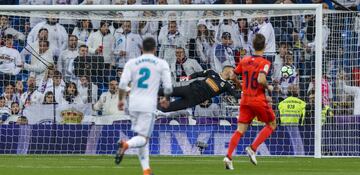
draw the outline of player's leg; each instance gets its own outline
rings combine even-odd
[[[171,93],[171,97],[184,97],[186,96],[188,92],[189,86],[178,86],[180,87],[175,87],[173,88],[173,92]],[[165,96],[164,91],[164,89],[162,88],[160,88],[158,94],[158,96]]]
[[[143,117],[142,116],[140,112],[130,112],[131,120],[132,123],[131,130],[138,134],[127,141],[121,140],[119,142],[119,149],[115,157],[115,162],[116,164],[120,164],[122,160],[127,149],[132,148],[140,148],[146,145],[148,141],[148,136],[147,136],[150,131],[152,131],[153,124],[155,119],[154,120],[151,116],[147,118]]]
[[[239,142],[241,138],[245,133],[247,130],[249,125],[254,117],[254,115],[250,108],[247,106],[243,105],[240,109],[240,115],[238,119],[238,126],[237,130],[235,130],[231,138],[229,143],[228,150],[226,157],[224,159],[225,168],[228,169],[232,170],[234,169],[232,163],[232,156],[234,151],[238,145]]]
[[[139,147],[138,158],[142,167],[144,174],[145,175],[150,175],[152,173],[151,170],[150,166],[149,149],[149,143],[146,144],[146,145],[140,148]]]
[[[193,103],[187,98],[182,98],[177,100],[176,100],[172,102],[170,102],[169,106],[166,108],[161,108],[160,110],[163,112],[169,112],[176,111],[184,109],[186,109]]]
[[[256,155],[256,151],[260,144],[261,145],[267,138],[271,137],[270,136],[276,128],[276,124],[275,115],[270,106],[265,106],[267,107],[256,107],[256,110],[254,107],[254,111],[256,111],[258,118],[258,120],[266,123],[266,124],[262,130],[260,131],[255,139],[249,147],[247,147],[245,151],[246,151],[251,161],[254,165],[257,165]]]
[[[136,131],[138,134],[143,136],[147,138],[147,140],[146,144],[139,148],[138,157],[144,173],[144,175],[150,175],[152,174],[150,166],[149,149],[149,139],[152,133],[154,126],[155,121],[155,117],[152,113],[148,113],[142,112],[141,113],[139,116],[139,120],[142,120],[139,123],[140,128],[136,129]]]

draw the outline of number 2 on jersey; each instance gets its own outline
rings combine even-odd
[[[150,70],[147,68],[141,68],[139,72],[139,73],[141,76],[139,79],[137,84],[138,88],[142,88],[144,89],[148,88],[148,84],[144,82],[149,79],[150,75]]]
[[[245,81],[246,88],[249,88],[250,85],[251,89],[256,89],[258,86],[257,78],[256,76],[256,72],[253,72],[251,76],[252,77],[249,77],[249,73],[250,72],[246,71],[243,73],[245,74],[246,82]]]

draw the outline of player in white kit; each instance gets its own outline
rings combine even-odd
[[[132,129],[137,135],[126,141],[123,140],[119,141],[119,149],[115,158],[115,163],[120,164],[126,150],[130,148],[139,148],[138,156],[145,175],[151,175],[152,173],[149,164],[149,137],[150,137],[154,126],[155,118],[154,112],[157,110],[157,95],[161,82],[165,94],[171,94],[172,92],[171,75],[169,66],[166,61],[156,57],[154,54],[156,51],[156,41],[152,38],[148,38],[143,41],[143,55],[135,59],[130,59],[125,65],[119,86],[120,90],[119,95],[119,102],[118,106],[120,110],[123,110],[126,96],[126,89],[131,82],[131,89],[129,97],[129,108],[132,125]]]

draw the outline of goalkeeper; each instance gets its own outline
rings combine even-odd
[[[192,79],[200,77],[206,77],[202,80],[197,80],[193,82],[186,86],[176,87],[173,89],[173,93],[169,96],[175,97],[179,97],[181,98],[169,103],[168,99],[162,98],[164,91],[160,89],[158,94],[161,98],[160,99],[160,105],[159,110],[163,112],[167,112],[176,111],[184,109],[195,106],[203,102],[221,94],[227,92],[233,96],[237,99],[241,98],[240,97],[240,93],[238,92],[233,84],[231,84],[229,80],[234,80],[238,84],[236,77],[234,73],[234,68],[230,66],[225,66],[220,74],[219,74],[212,70],[207,70],[200,72],[193,73],[187,78]]]

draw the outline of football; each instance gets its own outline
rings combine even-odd
[[[283,66],[281,69],[281,73],[283,78],[287,78],[293,75],[294,71],[292,67],[287,65]]]

